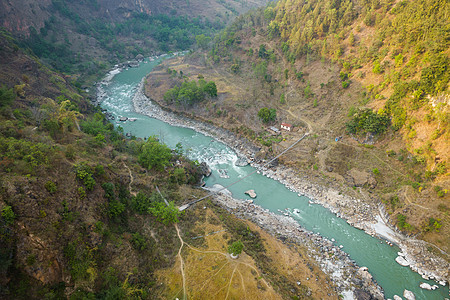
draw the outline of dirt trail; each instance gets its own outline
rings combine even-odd
[[[421,208],[422,209],[428,210],[429,208],[422,206],[418,204],[412,202],[409,197],[407,191],[407,190],[405,187],[402,192],[403,196],[404,196],[405,202],[409,203],[408,204],[416,206]]]
[[[180,266],[182,278],[183,295],[183,299],[186,300],[186,280],[184,270],[184,262],[181,253],[182,249],[184,245],[184,241],[181,236],[180,233],[177,223],[174,224],[177,234],[181,244],[179,249],[178,252],[177,257],[179,257],[180,261]]]
[[[129,185],[128,186],[129,191],[131,195],[136,196],[137,194],[137,193],[132,191],[132,184],[134,180],[134,178],[132,174],[131,170],[125,162],[123,162],[123,164],[128,171],[129,171],[130,181]]]
[[[244,277],[239,269],[241,266],[250,268],[255,271],[258,277],[262,277],[260,271],[255,267],[248,263],[248,258],[244,257],[245,254],[236,259],[231,258],[229,254],[224,252],[212,250],[200,250],[190,245],[184,241],[182,237],[177,223],[174,224],[179,239],[181,244],[177,256],[180,261],[180,269],[182,277],[182,287],[183,295],[183,299],[186,300],[188,297],[188,287],[186,281],[186,277],[185,270],[186,266],[181,253],[184,246],[195,252],[206,254],[218,255],[226,257],[226,262],[213,274],[205,280],[200,288],[196,288],[192,295],[191,294],[192,298],[195,298],[195,294],[201,292],[210,282],[213,278],[223,271],[225,267],[231,265],[229,264],[234,264],[233,270],[227,283],[221,288],[217,290],[217,295],[221,290],[227,289],[227,293],[225,299],[231,297],[230,293],[232,285],[233,280],[235,277],[236,273],[238,273],[240,277],[240,285],[245,296],[246,290]],[[261,280],[267,288],[271,288],[263,277]],[[201,282],[194,282],[194,284],[201,284]]]

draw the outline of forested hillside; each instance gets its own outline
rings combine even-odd
[[[6,59],[1,61],[0,117],[0,298],[5,299],[17,299],[27,297],[43,299],[59,299],[71,296],[75,299],[111,297],[115,299],[147,296],[155,279],[154,270],[173,264],[175,249],[173,243],[177,240],[174,228],[168,226],[179,220],[180,213],[173,203],[166,207],[155,188],[156,184],[170,201],[176,201],[188,191],[197,192],[191,189],[199,182],[201,176],[195,163],[183,157],[182,149],[173,151],[152,138],[147,141],[128,140],[105,119],[103,115],[88,104],[84,97],[59,74],[51,71],[38,61],[27,56],[7,33],[2,30],[0,42],[0,55]],[[150,230],[159,236],[157,241],[147,235],[145,230]],[[134,265],[133,270],[123,272],[126,265]]]
[[[198,188],[205,168],[185,157],[185,150],[179,145],[171,150],[154,136],[144,140],[124,136],[123,131],[108,121],[98,107],[92,106],[85,91],[76,80],[80,75],[98,80],[96,73],[105,69],[109,63],[102,62],[97,51],[102,51],[115,62],[136,54],[132,48],[123,49],[120,41],[117,52],[107,46],[118,36],[131,37],[129,43],[135,47],[138,40],[151,40],[150,51],[185,49],[196,43],[203,48],[211,38],[201,34],[195,39],[195,34],[215,31],[209,21],[176,16],[154,15],[139,13],[114,26],[96,20],[89,24],[77,16],[82,13],[71,6],[94,5],[95,1],[76,2],[52,1],[53,16],[38,32],[32,29],[27,39],[17,39],[5,30],[0,30],[0,153],[0,299],[161,299],[215,295],[219,298],[236,297],[243,293],[259,299],[298,297],[337,297],[334,285],[307,255],[307,249],[302,246],[289,247],[250,222],[239,219],[210,200],[183,213],[177,208],[188,199],[201,198],[206,192]],[[74,56],[73,26],[79,30],[77,37],[104,42],[101,47],[93,47],[91,52]],[[218,94],[214,83],[200,81],[201,95],[211,97]],[[166,38],[171,37],[166,49],[157,39],[158,34]],[[243,279],[236,288],[232,283],[236,270]],[[276,263],[280,250],[287,261],[281,266]],[[39,5],[31,5],[35,12],[43,8],[50,3],[44,1]],[[223,264],[215,274],[217,279],[210,280],[210,272]],[[229,251],[240,255],[238,260],[230,258]],[[97,68],[87,63],[94,57]],[[314,275],[317,280],[306,283]],[[216,254],[204,256],[208,251]],[[301,287],[296,280],[304,281]],[[55,71],[51,66],[66,73]],[[63,41],[58,39],[66,33]]]
[[[140,1],[69,1],[61,0],[45,1],[38,4],[33,1],[23,0],[11,2],[0,1],[0,24],[21,40],[21,46],[30,48],[31,52],[59,71],[74,75],[79,74],[73,79],[85,82],[89,75],[91,80],[112,65],[130,59],[134,59],[137,54],[149,54],[153,52],[165,52],[191,49],[195,44],[195,37],[200,34],[210,38],[217,30],[221,29],[237,15],[255,6],[263,4],[265,0],[252,2],[242,1],[209,1],[207,6],[201,1],[156,1],[152,0]]]
[[[300,149],[288,153],[279,159],[285,164],[313,172],[323,182],[334,182],[351,188],[346,191],[360,197],[360,191],[369,191],[363,198],[376,205],[381,202],[398,228],[408,234],[416,234],[448,248],[449,147],[450,127],[449,119],[450,42],[449,1],[295,1],[285,0],[239,17],[216,38],[206,58],[201,54],[195,54],[179,62],[167,63],[168,69],[193,79],[199,74],[207,80],[214,80],[218,85],[218,100],[187,107],[180,103],[171,106],[181,111],[187,109],[219,125],[246,136],[263,146],[262,155],[279,153],[295,140],[296,133],[275,136],[264,127],[289,122],[301,132],[307,129],[314,132],[313,139],[305,141]],[[157,85],[164,78],[177,78],[159,72],[149,84],[149,97],[162,100],[165,88]]]
[[[328,59],[341,67],[342,87],[347,88],[351,81],[357,82],[366,88],[364,104],[370,106],[380,115],[389,115],[392,130],[401,130],[411,150],[419,154],[421,160],[426,161],[431,171],[436,171],[441,175],[445,173],[443,169],[449,158],[449,150],[442,145],[449,139],[448,100],[448,89],[450,78],[450,24],[449,20],[450,4],[446,1],[422,1],[404,1],[396,3],[392,1],[281,1],[273,8],[266,9],[264,15],[267,22],[266,36],[276,42],[278,49],[293,66],[296,60],[306,59],[306,63],[321,59]],[[353,133],[383,131],[387,128],[364,128],[364,124],[349,123],[349,131]],[[226,36],[218,45],[218,53],[231,41]],[[237,21],[236,26],[243,28],[242,24]]]

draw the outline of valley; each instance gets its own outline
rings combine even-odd
[[[440,0],[401,1],[365,1],[298,0],[263,1],[208,0],[170,1],[58,0],[40,1],[0,1],[0,66],[0,297],[7,299],[207,299],[212,298],[269,299],[400,299],[444,299],[448,297],[450,232],[449,219],[449,104],[450,62],[448,2]],[[187,202],[208,198],[187,208]],[[282,153],[273,163],[266,163]]]

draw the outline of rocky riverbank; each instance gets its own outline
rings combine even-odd
[[[228,195],[226,191],[215,196],[213,200],[232,213],[241,218],[248,219],[257,224],[269,233],[287,243],[292,242],[307,246],[310,253],[318,263],[323,271],[329,275],[331,279],[338,288],[338,294],[346,295],[352,290],[360,296],[364,294],[369,294],[375,299],[383,299],[383,293],[380,287],[372,281],[372,276],[368,273],[367,268],[360,268],[352,261],[346,253],[342,251],[329,240],[319,235],[306,230],[299,225],[293,218],[286,216],[275,214],[254,204],[252,200],[243,201],[234,199]]]
[[[347,195],[335,187],[326,187],[318,183],[310,176],[299,177],[296,171],[281,165],[272,165],[265,168],[261,167],[265,162],[256,158],[260,148],[246,138],[238,137],[229,131],[200,120],[194,120],[195,116],[182,114],[167,108],[159,106],[156,102],[149,100],[143,92],[143,80],[133,100],[135,111],[163,121],[173,125],[190,128],[212,137],[226,144],[235,150],[241,160],[246,161],[259,170],[264,175],[280,182],[292,191],[307,197],[329,209],[338,216],[346,220],[351,225],[359,229],[365,230],[368,234],[379,237],[399,246],[404,254],[410,268],[421,275],[425,279],[433,279],[443,285],[449,281],[449,273],[450,265],[443,259],[430,253],[427,249],[427,243],[423,241],[405,237],[389,224],[387,220],[389,217],[385,212],[382,205],[377,207],[363,200]]]
[[[426,249],[426,244],[418,240],[407,239],[390,228],[384,220],[382,207],[373,207],[361,200],[353,197],[346,196],[338,191],[338,189],[326,187],[314,181],[314,178],[309,176],[301,177],[295,171],[283,166],[272,166],[268,168],[262,168],[264,161],[256,160],[255,156],[261,149],[245,138],[238,138],[229,131],[219,128],[208,122],[194,120],[192,115],[185,115],[162,108],[148,99],[142,92],[144,80],[143,79],[133,100],[135,111],[177,126],[192,128],[227,144],[235,150],[240,157],[240,164],[250,163],[265,175],[281,182],[293,191],[307,196],[326,207],[349,222],[353,226],[363,229],[372,234],[376,234],[398,244],[401,248],[412,269],[423,273],[425,277],[441,280],[448,280],[448,264],[439,258],[429,257],[429,253]]]

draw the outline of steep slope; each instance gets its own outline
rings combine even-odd
[[[149,54],[154,51],[187,50],[195,44],[195,36],[202,35],[211,36],[217,29],[221,29],[237,15],[253,7],[265,4],[266,0],[248,2],[208,0],[179,1],[157,1],[153,0],[129,1],[68,1],[62,0],[42,1],[38,4],[33,1],[24,0],[22,1],[0,1],[0,24],[22,40],[22,46],[30,48],[33,53],[59,71],[71,74],[81,74],[83,80],[90,75],[98,75],[112,65],[134,57],[138,54]]]
[[[156,299],[189,296],[208,298],[214,292],[220,297],[238,297],[242,294],[259,299],[268,298],[274,299],[295,297],[332,299],[337,297],[337,291],[329,278],[308,255],[308,250],[302,245],[285,244],[249,221],[240,220],[222,208],[213,200],[191,208],[182,215],[174,205],[179,205],[187,198],[204,196],[206,191],[196,188],[201,176],[199,165],[183,157],[182,149],[171,150],[150,136],[146,142],[134,139],[128,140],[108,122],[98,110],[89,105],[83,93],[68,82],[65,76],[50,70],[36,58],[28,56],[8,33],[1,31],[0,48],[0,88],[0,299]],[[236,241],[242,242],[243,250],[238,259],[231,258],[227,248]],[[279,266],[280,252],[285,263]],[[169,201],[168,207],[161,197]]]
[[[258,157],[278,154],[309,129],[315,134],[300,146],[280,159],[282,163],[299,169],[300,177],[316,174],[311,180],[333,186],[376,207],[382,203],[392,223],[407,234],[413,234],[432,242],[448,252],[450,243],[448,192],[450,180],[448,175],[449,149],[449,120],[448,87],[450,75],[449,63],[448,19],[449,7],[448,2],[436,1],[371,2],[357,1],[280,1],[275,5],[240,17],[217,38],[208,56],[198,53],[177,61],[170,61],[148,77],[147,95],[163,105],[215,123],[236,133],[245,135],[264,147]],[[186,77],[191,80],[203,79],[216,81],[219,96],[209,101],[186,105],[182,98],[165,97],[166,90],[180,84]],[[271,125],[279,126],[281,122],[292,123],[297,130],[276,135],[266,128]],[[276,113],[264,122],[259,113],[264,106]]]

